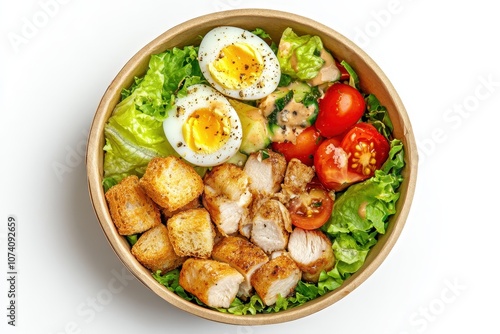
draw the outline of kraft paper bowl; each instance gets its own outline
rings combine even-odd
[[[95,114],[89,134],[86,160],[88,175],[88,182],[90,197],[98,220],[113,250],[132,274],[147,287],[170,304],[194,315],[217,322],[242,325],[255,325],[280,323],[302,318],[325,308],[341,300],[366,280],[380,266],[395,244],[405,224],[411,205],[416,183],[418,155],[411,124],[404,106],[391,82],[379,67],[362,49],[330,27],[298,15],[274,10],[254,9],[245,9],[220,12],[206,15],[189,20],[168,30],[146,45],[129,60],[111,83],[104,94]],[[387,108],[394,127],[394,136],[403,142],[405,149],[405,158],[404,181],[400,188],[401,196],[397,204],[397,213],[391,217],[386,234],[380,237],[379,241],[371,250],[362,269],[345,281],[341,287],[301,306],[277,313],[240,316],[223,313],[205,308],[185,300],[169,291],[155,280],[149,271],[136,261],[125,238],[119,235],[111,219],[106,202],[102,185],[103,173],[103,165],[104,125],[111,114],[115,105],[119,102],[121,89],[131,86],[135,76],[145,75],[150,55],[162,52],[169,48],[200,44],[200,37],[213,28],[221,25],[230,25],[252,30],[258,27],[263,28],[277,42],[284,28],[291,27],[298,35],[307,34],[320,36],[325,46],[339,59],[345,59],[356,71],[359,76],[362,90],[375,94],[382,104]]]

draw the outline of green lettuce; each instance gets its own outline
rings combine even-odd
[[[344,60],[342,60],[341,63],[341,65],[345,68],[349,75],[349,85],[357,89],[358,90],[360,90],[359,83],[359,78],[357,74],[351,66]]]
[[[182,49],[174,48],[163,53],[151,56],[146,74],[140,78],[136,78],[132,86],[122,91],[122,99],[115,108],[104,129],[105,137],[104,177],[103,185],[106,190],[126,176],[131,175],[142,176],[149,161],[154,157],[158,156],[177,155],[167,140],[163,130],[163,122],[174,104],[175,98],[185,96],[187,87],[204,81],[197,59],[197,47],[189,46]]]
[[[367,122],[372,124],[381,134],[389,140],[392,136],[393,126],[392,121],[391,121],[387,110],[385,106],[381,105],[379,101],[376,96],[372,94],[368,94],[365,98],[366,103],[367,107],[367,112],[363,115],[363,119]]]
[[[308,35],[298,36],[291,28],[287,28],[283,33],[280,41],[277,56],[281,68],[281,72],[293,78],[297,78],[303,80],[309,80],[315,77],[319,72],[325,61],[320,57],[320,53],[323,48],[323,44],[319,36],[314,36]]]
[[[335,271],[325,277],[325,281],[332,280],[338,283],[357,271],[362,266],[371,247],[377,243],[377,236],[386,232],[389,217],[396,213],[396,203],[400,195],[398,190],[402,180],[401,171],[404,166],[404,157],[403,144],[399,139],[392,140],[388,159],[380,169],[376,171],[374,177],[353,185],[337,197],[331,217],[327,223],[321,229],[328,234],[334,242],[332,246],[336,260]]]

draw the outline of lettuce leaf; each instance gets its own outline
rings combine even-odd
[[[394,139],[391,143],[389,157],[380,170],[377,170],[372,178],[351,186],[336,199],[331,218],[322,228],[334,241],[332,246],[336,260],[335,269],[326,276],[337,278],[336,282],[342,281],[358,270],[362,266],[371,247],[377,243],[377,236],[386,232],[389,217],[396,213],[396,203],[400,195],[398,189],[402,181],[401,171],[404,166],[404,154],[403,145],[400,140]]]
[[[343,61],[342,59],[341,64],[346,70],[349,74],[349,85],[353,87],[358,90],[360,90],[359,83],[359,78],[357,74],[351,66],[344,60]]]
[[[372,94],[368,94],[365,98],[366,103],[367,107],[367,112],[363,115],[363,119],[367,122],[372,124],[385,138],[389,140],[392,136],[393,126],[392,122],[390,119],[387,109],[382,105],[380,103],[376,96]]]
[[[324,60],[320,57],[320,53],[323,48],[323,44],[319,36],[314,36],[308,35],[298,36],[291,28],[287,28],[283,33],[280,41],[277,56],[281,68],[281,72],[293,78],[297,78],[303,80],[308,80],[313,78],[318,74],[320,69],[324,63]]]
[[[173,106],[176,96],[185,96],[187,87],[204,81],[197,59],[197,47],[189,46],[183,49],[175,48],[150,57],[149,66],[145,75],[140,78],[135,78],[134,84],[129,88],[122,91],[122,99],[115,108],[104,129],[105,136],[104,179],[103,184],[106,190],[126,176],[131,175],[142,176],[149,161],[154,157],[158,156],[177,155],[167,140],[163,130],[163,120],[168,116],[168,112]]]

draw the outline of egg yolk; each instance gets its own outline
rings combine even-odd
[[[221,85],[228,89],[242,89],[251,86],[260,77],[264,67],[262,57],[259,52],[247,44],[243,43],[234,43],[223,48],[215,61],[209,64],[209,71],[213,78]]]
[[[195,152],[199,153],[208,154],[215,152],[225,144],[229,138],[231,127],[230,120],[221,109],[214,106],[211,107],[198,109],[192,113],[183,125],[182,131],[184,139],[188,147]]]

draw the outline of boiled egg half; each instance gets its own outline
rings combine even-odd
[[[214,166],[225,162],[237,153],[240,147],[242,139],[242,128],[238,115],[225,96],[209,86],[201,84],[197,84],[189,87],[187,95],[176,99],[174,108],[163,123],[164,132],[170,144],[181,157],[193,164],[199,166]]]
[[[212,29],[204,36],[199,47],[198,58],[201,70],[205,78],[212,86],[223,94],[236,99],[247,100],[254,100],[262,98],[273,92],[278,85],[281,73],[278,59],[267,43],[258,36],[246,30],[237,27],[223,26]]]

